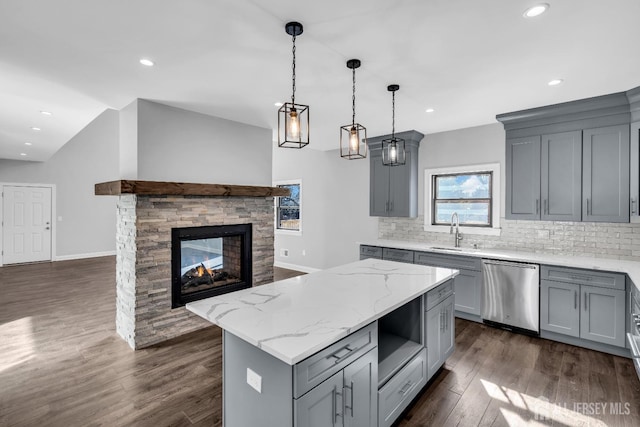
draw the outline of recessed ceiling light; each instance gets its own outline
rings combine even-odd
[[[36,127],[32,127],[30,128],[34,131],[41,131],[41,128]]]
[[[20,153],[21,156],[27,156],[27,154],[25,153]]]
[[[30,142],[25,142],[24,144],[28,146],[31,146],[33,144]]]
[[[549,87],[550,86],[554,86],[562,84],[564,80],[562,79],[554,79],[548,82]]]
[[[529,18],[535,17],[540,15],[547,11],[550,6],[546,3],[542,3],[531,7],[526,10],[523,14],[524,17]]]
[[[435,111],[433,108],[430,108],[426,109],[427,114],[428,113],[431,113]]]
[[[280,107],[284,104],[281,102],[276,102],[273,104],[277,107]]]
[[[52,116],[52,113],[48,111],[41,110],[40,113],[43,115],[48,116]]]
[[[139,60],[140,64],[141,64],[145,66],[150,67],[154,66],[154,62],[151,60],[146,58],[142,58]]]

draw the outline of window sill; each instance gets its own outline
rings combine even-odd
[[[477,235],[482,235],[501,236],[501,228],[488,228],[468,227],[460,226],[458,231],[462,234]],[[424,231],[440,233],[445,233],[449,234],[450,230],[450,226],[446,225],[424,225]]]
[[[292,236],[302,236],[302,232],[301,230],[295,231],[297,230],[291,230],[277,229],[276,227],[275,232],[275,234],[285,235]]]

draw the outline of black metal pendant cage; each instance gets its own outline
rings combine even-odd
[[[286,102],[278,109],[278,143],[279,147],[288,148],[302,148],[309,144],[309,105],[295,104],[290,102]]]
[[[295,103],[296,81],[296,37],[303,33],[303,26],[298,22],[293,21],[287,23],[285,26],[286,33],[292,36],[292,91],[291,102],[284,103],[278,110],[278,146],[286,148],[302,148],[309,144],[309,106]]]
[[[382,164],[388,166],[401,166],[406,164],[406,157],[405,140],[400,138],[395,138],[395,92],[400,89],[398,84],[392,84],[387,87],[388,91],[392,92],[392,133],[390,138],[382,140]]]
[[[346,64],[347,68],[352,69],[352,120],[351,124],[341,126],[340,131],[340,153],[341,157],[351,160],[366,158],[367,152],[367,141],[366,128],[360,124],[355,122],[355,87],[356,83],[355,74],[355,69],[360,67],[361,61],[357,59],[349,59]]]

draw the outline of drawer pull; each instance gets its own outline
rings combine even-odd
[[[399,393],[403,395],[403,396],[412,388],[413,384],[411,381],[408,381],[399,391]]]
[[[572,275],[569,277],[573,280],[584,281],[591,281],[592,279],[592,277],[586,276],[582,276]]]
[[[334,363],[338,363],[343,359],[351,354],[354,350],[355,349],[352,349],[348,346],[346,346],[332,354],[327,358],[335,358],[335,359]],[[338,354],[344,351],[345,349],[347,353]]]

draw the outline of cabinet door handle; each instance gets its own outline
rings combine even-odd
[[[351,381],[349,386],[345,385],[343,389],[349,389],[350,393],[350,405],[346,405],[346,391],[343,391],[345,397],[344,402],[345,400],[345,409],[342,413],[346,413],[346,409],[350,409],[351,416],[353,419],[354,415],[354,410],[353,412],[354,404],[354,395],[353,397],[354,392],[353,385],[353,381]]]
[[[584,295],[585,297],[585,302],[584,307],[586,312],[588,309],[588,295],[589,295],[586,291]]]
[[[536,199],[536,208],[535,213],[538,214],[539,212],[539,199]]]
[[[394,203],[392,200],[390,203],[391,208],[390,206],[390,211],[393,211],[394,209]]]
[[[590,215],[590,201],[588,197],[586,200],[587,215]]]
[[[550,213],[548,211],[548,202],[546,198],[544,201],[544,209],[543,213],[546,214]]]
[[[411,381],[408,381],[399,391],[399,393],[403,395],[403,396],[411,389],[412,385],[413,385]]]
[[[636,204],[637,202],[635,198],[631,198],[631,214],[636,214]]]
[[[443,314],[445,314],[441,311],[439,315],[440,324],[439,326],[440,332],[442,332],[444,331],[444,327]]]
[[[337,422],[337,418],[342,416],[343,415],[338,412],[338,407],[337,400],[338,396],[342,396],[342,393],[339,393],[335,387],[334,388],[333,409],[334,415],[333,420],[333,424],[334,426]]]
[[[577,291],[574,291],[574,309],[577,310],[578,306],[577,307],[578,301],[577,303],[578,298],[577,298],[578,296]]]

